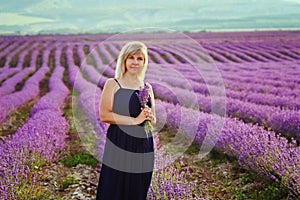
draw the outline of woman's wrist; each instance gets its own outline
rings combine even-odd
[[[135,119],[133,116],[132,119],[133,125],[137,125],[140,124],[137,116]]]

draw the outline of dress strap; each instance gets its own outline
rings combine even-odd
[[[116,78],[114,80],[116,81],[120,88],[122,88],[120,84]]]

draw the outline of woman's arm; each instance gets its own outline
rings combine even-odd
[[[99,107],[100,121],[112,124],[127,125],[136,125],[141,123],[148,118],[146,118],[145,110],[142,110],[142,111],[139,116],[135,118],[133,117],[122,115],[117,114],[113,112],[112,111],[114,96],[114,94],[119,87],[113,78],[107,80],[103,88],[103,90],[100,99],[100,105]]]
[[[148,82],[147,84],[149,85],[150,91],[151,102],[152,108],[151,106],[152,114],[153,118],[150,120],[152,125],[155,126],[156,124],[156,117],[155,108],[155,104],[154,95],[152,87]]]

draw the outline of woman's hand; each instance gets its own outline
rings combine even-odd
[[[152,109],[147,106],[144,108],[142,108],[142,110],[138,117],[136,119],[136,123],[139,124],[140,124],[146,120],[149,120],[151,123],[154,119],[155,121],[155,117],[152,111]]]

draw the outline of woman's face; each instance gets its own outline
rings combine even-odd
[[[125,73],[127,73],[127,72],[133,75],[135,75],[139,73],[143,68],[144,64],[144,57],[142,53],[140,52],[138,52],[134,54],[133,53],[128,56],[125,62],[125,66],[126,70]]]

